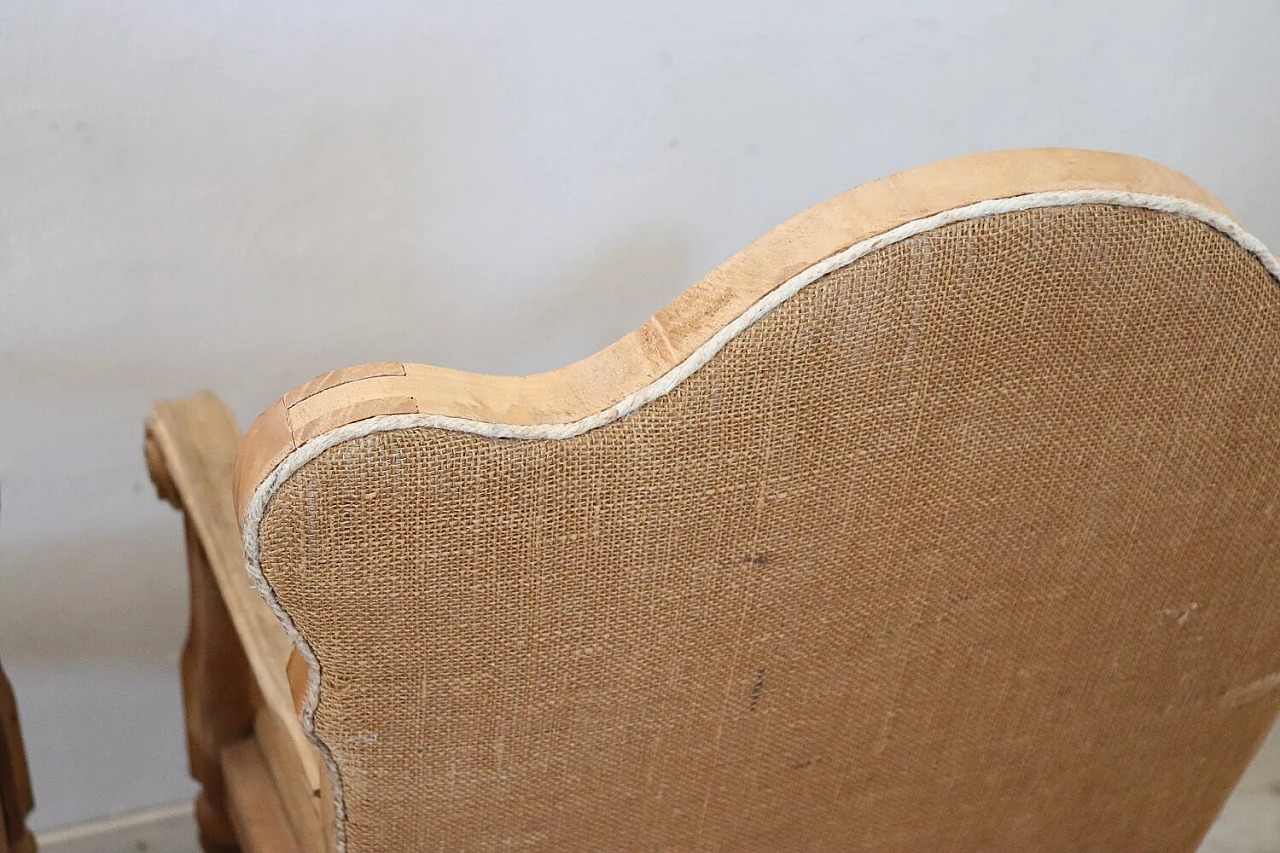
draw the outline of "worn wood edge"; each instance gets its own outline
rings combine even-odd
[[[921,218],[985,200],[1061,190],[1105,189],[1182,198],[1230,217],[1225,204],[1183,174],[1143,158],[1113,153],[1048,147],[972,155],[920,167],[857,187],[790,219],[726,261],[632,333],[588,358],[551,372],[521,377],[483,375],[417,364],[387,362],[333,371],[285,395],[256,420],[244,437],[236,463],[236,517],[243,519],[256,488],[286,456],[306,441],[336,428],[373,416],[405,413],[411,399],[415,411],[484,422],[522,425],[570,423],[604,411],[668,373],[732,321],[791,276],[856,243]]]
[[[285,665],[294,645],[273,613],[251,585],[244,567],[244,554],[232,502],[232,467],[240,432],[230,409],[212,393],[204,392],[179,401],[158,401],[147,421],[144,446],[149,470],[160,496],[184,511],[203,545],[211,571],[248,660],[260,705],[258,723],[265,713],[271,720],[264,758],[282,787],[297,789],[311,806],[311,816],[299,811],[295,819],[301,824],[309,819],[315,829],[307,834],[315,838],[324,831],[318,825],[324,810],[312,802],[325,772],[320,758],[303,731],[295,710]]]
[[[301,845],[293,833],[278,789],[256,740],[250,737],[224,748],[221,755],[223,772],[227,782],[229,811],[240,848],[246,853],[292,853],[299,851],[317,849]]]

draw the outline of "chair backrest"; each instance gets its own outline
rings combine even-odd
[[[333,774],[339,845],[347,850],[928,850],[1193,850],[1277,713],[1280,688],[1280,312],[1276,264],[1211,195],[1177,173],[1136,157],[1043,149],[969,157],[905,173],[856,189],[791,220],[730,260],[636,332],[595,356],[550,374],[507,379],[390,362],[333,372],[285,396],[259,419],[241,446],[237,490],[251,572],[312,668],[303,715]]]

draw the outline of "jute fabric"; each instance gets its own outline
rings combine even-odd
[[[1137,208],[1091,205],[1024,210],[945,226],[876,251],[802,289],[670,392],[624,418],[568,439],[503,440],[430,427],[372,433],[327,449],[279,485],[260,522],[261,571],[321,668],[313,730],[339,771],[346,850],[753,851],[1192,850],[1276,712],[1280,691],[1280,292],[1261,263],[1232,240],[1193,219]]]

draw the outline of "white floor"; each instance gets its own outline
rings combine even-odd
[[[1280,727],[1277,727],[1242,780],[1200,849],[1200,853],[1280,853]],[[38,840],[41,853],[199,853],[191,808],[187,803],[168,807],[125,815],[105,821],[40,834]]]
[[[201,853],[195,834],[194,816],[189,802],[166,807],[131,813],[108,819],[38,834],[37,840],[39,853]]]

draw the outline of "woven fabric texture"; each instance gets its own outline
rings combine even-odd
[[[623,419],[567,440],[500,440],[428,428],[373,433],[326,450],[279,486],[260,526],[262,573],[322,666],[315,732],[337,763],[345,802],[347,851],[704,851],[1192,851],[1276,713],[1280,690],[1280,291],[1259,262],[1230,239],[1194,220],[1143,209],[1088,205],[1022,211],[946,226],[875,252],[817,281],[740,335],[675,390]]]

